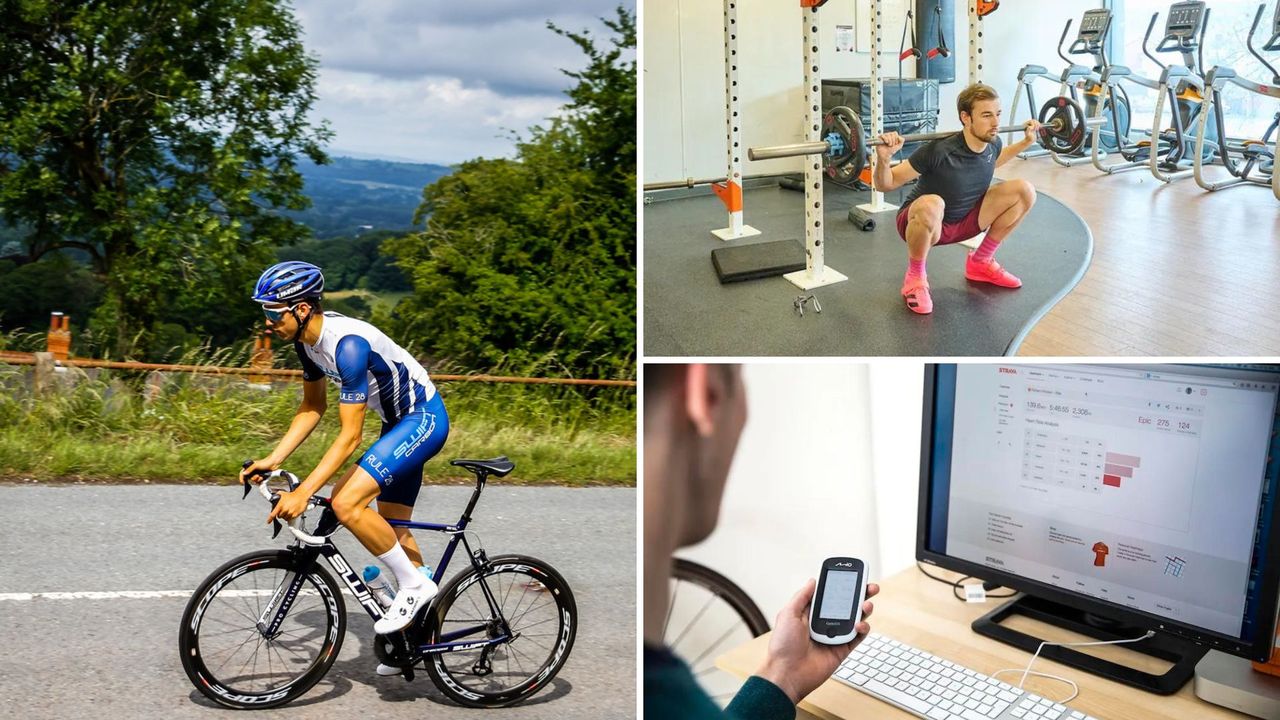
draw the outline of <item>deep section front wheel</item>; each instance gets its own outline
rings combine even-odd
[[[196,689],[219,704],[238,709],[265,708],[283,705],[303,694],[324,676],[337,658],[345,631],[346,615],[338,583],[324,568],[311,561],[281,623],[273,632],[269,629],[297,574],[297,558],[291,551],[261,551],[238,557],[214,571],[196,590],[183,613],[179,635],[179,646],[183,667]]]
[[[434,626],[427,635],[428,644],[452,643],[453,650],[428,654],[427,672],[441,691],[456,702],[470,707],[497,707],[515,704],[544,688],[552,680],[570,655],[577,629],[576,606],[572,592],[563,577],[548,564],[526,556],[504,555],[491,558],[483,576],[473,568],[451,580],[441,591],[434,612]]]

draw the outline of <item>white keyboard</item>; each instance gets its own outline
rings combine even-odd
[[[872,632],[834,673],[833,678],[856,689],[899,707],[919,717],[931,720],[1098,720],[1085,714],[884,636]]]

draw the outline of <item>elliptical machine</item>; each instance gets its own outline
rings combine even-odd
[[[1209,15],[1203,0],[1186,0],[1171,5],[1166,24],[1166,35],[1155,48],[1155,52],[1180,52],[1184,63],[1164,65],[1143,46],[1144,54],[1162,67],[1153,119],[1151,138],[1160,137],[1165,98],[1169,99],[1172,110],[1174,147],[1162,159],[1158,153],[1148,153],[1148,166],[1153,176],[1167,183],[1193,175],[1192,157],[1198,147],[1211,146],[1203,151],[1212,156],[1219,145],[1216,125],[1209,126],[1204,141],[1198,142],[1190,129],[1198,122],[1203,106],[1205,84],[1197,66],[1196,51],[1202,55],[1203,38]]]
[[[1272,52],[1280,51],[1280,2],[1278,2],[1276,11],[1273,20],[1273,29],[1271,37],[1262,49]],[[1275,171],[1274,158],[1280,158],[1280,133],[1277,133],[1277,138],[1272,148],[1272,155],[1273,161],[1271,171],[1273,195],[1280,201],[1280,173]],[[1273,71],[1273,84],[1280,84],[1280,74],[1275,74],[1274,68],[1267,63],[1267,67]],[[1277,113],[1276,120],[1272,125],[1273,129],[1280,120],[1280,113]],[[1255,51],[1255,56],[1262,59]],[[1250,51],[1252,47],[1250,43]]]
[[[1231,67],[1215,66],[1206,73],[1205,82],[1211,91],[1205,100],[1199,123],[1194,161],[1194,178],[1202,188],[1211,191],[1243,184],[1270,185],[1280,198],[1280,185],[1276,184],[1274,170],[1275,150],[1267,148],[1267,143],[1280,124],[1280,112],[1277,113],[1260,140],[1247,140],[1237,144],[1229,143],[1222,111],[1215,114],[1217,136],[1221,139],[1216,155],[1232,177],[1218,182],[1207,182],[1202,171],[1205,159],[1203,149],[1208,119],[1215,104],[1222,107],[1221,90],[1229,83],[1263,96],[1280,99],[1280,73],[1257,52],[1252,41],[1266,7],[1265,3],[1258,6],[1246,43],[1249,50],[1272,74],[1271,84],[1242,80]],[[1264,48],[1275,49],[1280,41],[1280,2],[1277,3],[1272,36]],[[1238,155],[1241,164],[1237,165],[1233,154]]]
[[[1049,155],[1061,166],[1070,166],[1090,161],[1085,151],[1100,142],[1103,156],[1117,148],[1116,126],[1121,128],[1123,138],[1129,133],[1129,108],[1126,102],[1113,113],[1103,99],[1101,88],[1101,74],[1107,66],[1104,47],[1113,20],[1109,9],[1092,9],[1084,12],[1076,39],[1064,54],[1063,45],[1072,25],[1071,18],[1065,23],[1057,48],[1058,54],[1067,65],[1057,79],[1059,96],[1069,96],[1084,108],[1086,116],[1104,116],[1107,121],[1102,127],[1096,128],[1080,151],[1071,155],[1053,154],[1043,148],[1029,149],[1017,155],[1023,159]],[[1020,71],[1011,111],[1016,125],[1016,113],[1022,94],[1026,94],[1030,118],[1036,118],[1039,106],[1035,100],[1033,84],[1035,79],[1056,80],[1045,67],[1037,65],[1025,65]],[[1093,56],[1094,66],[1088,67],[1073,63],[1067,54],[1074,55],[1088,54]],[[1007,143],[1014,143],[1014,133],[1007,135]],[[1082,104],[1079,92],[1082,87],[1084,95]],[[1100,115],[1099,107],[1108,110]]]
[[[1148,157],[1153,145],[1158,156],[1162,158],[1178,143],[1172,133],[1133,142],[1127,134],[1118,139],[1117,151],[1124,160],[1104,165],[1105,153],[1098,152],[1098,139],[1094,140],[1091,156],[1092,163],[1099,171],[1109,174],[1148,166]],[[1127,82],[1161,92],[1158,80],[1135,75],[1129,67],[1124,65],[1108,64],[1101,74],[1101,102],[1098,107],[1104,108],[1110,105],[1113,113],[1118,107],[1131,108],[1129,97],[1121,82]],[[1158,11],[1152,15],[1143,38],[1144,53],[1159,15]],[[1119,102],[1107,103],[1113,98],[1120,98]],[[1098,135],[1099,129],[1094,128],[1093,133]],[[1170,31],[1166,27],[1166,40]]]

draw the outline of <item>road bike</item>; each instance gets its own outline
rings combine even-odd
[[[385,610],[331,539],[341,527],[327,497],[312,496],[308,506],[322,509],[313,531],[308,531],[302,516],[285,525],[297,539],[287,549],[254,551],[226,562],[201,583],[186,606],[180,625],[179,646],[183,667],[196,689],[220,705],[241,709],[278,707],[300,697],[325,676],[339,655],[346,629],[345,589],[376,623]],[[475,474],[476,487],[458,522],[450,524],[389,520],[391,526],[444,533],[450,537],[432,577],[439,586],[460,542],[471,565],[443,584],[432,602],[401,632],[374,636],[373,649],[380,662],[401,669],[406,680],[413,680],[420,665],[443,694],[459,704],[472,707],[499,707],[519,703],[548,685],[567,661],[577,633],[577,608],[569,584],[552,566],[536,558],[514,554],[488,556],[483,548],[472,548],[465,532],[489,475],[505,477],[516,465],[504,456],[487,460],[458,459],[451,462]],[[273,505],[277,498],[269,483],[282,477],[293,490],[299,483],[296,475],[276,469],[258,487]]]

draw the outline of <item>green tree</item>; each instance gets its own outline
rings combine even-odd
[[[299,26],[286,5],[275,0],[0,0],[0,214],[11,227],[29,228],[24,240],[28,262],[64,247],[87,252],[94,272],[104,282],[104,299],[94,312],[93,327],[115,353],[127,352],[130,339],[181,312],[187,327],[204,319],[248,323],[234,308],[262,267],[271,261],[273,247],[305,236],[306,229],[279,215],[279,209],[300,210],[308,205],[294,161],[301,154],[323,163],[327,127],[311,125],[306,117],[314,102],[317,62],[304,51]]]
[[[17,265],[9,259],[0,261],[0,327],[10,330],[21,328],[31,331],[40,331],[48,327],[51,312],[60,311],[70,315],[73,322],[79,323],[97,303],[102,293],[102,285],[84,265],[76,262],[60,253],[51,253],[38,262]]]
[[[582,375],[635,376],[635,128],[635,26],[632,12],[621,6],[605,24],[614,33],[603,50],[588,33],[573,33],[548,25],[555,32],[574,41],[589,58],[585,70],[565,73],[577,80],[561,113],[546,125],[530,128],[528,139],[518,142],[514,159],[475,159],[463,163],[454,173],[426,187],[414,222],[427,221],[426,230],[385,244],[413,285],[413,294],[396,307],[392,329],[402,338],[421,338],[428,352],[475,368],[503,364],[523,369],[542,367]]]

